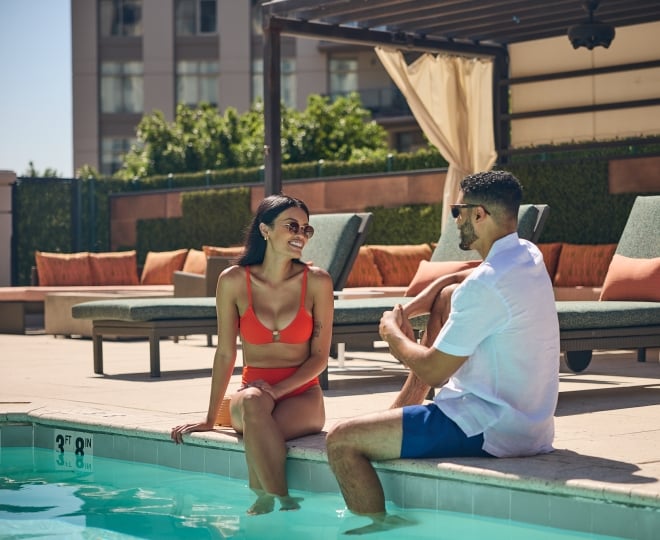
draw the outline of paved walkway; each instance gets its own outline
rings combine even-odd
[[[559,485],[605,492],[608,499],[634,501],[660,508],[660,366],[657,349],[649,353],[653,361],[637,363],[634,353],[621,351],[597,354],[585,374],[561,373],[559,403],[556,415],[556,453],[532,458],[493,460],[449,460],[436,466],[497,475],[517,481],[525,481],[552,491]],[[0,335],[0,420],[4,413],[52,410],[78,415],[101,410],[109,417],[115,412],[118,418],[127,415],[167,429],[176,424],[203,418],[207,409],[213,349],[206,347],[205,336],[194,336],[176,343],[161,341],[161,379],[151,379],[148,374],[148,343],[144,341],[105,342],[104,346],[105,376],[94,375],[92,367],[92,344],[90,340],[56,338],[46,335]],[[387,408],[404,379],[405,372],[386,352],[348,353],[344,369],[340,371],[331,360],[330,389],[326,392],[327,428],[339,419]],[[304,438],[295,446],[323,447],[323,437]],[[237,387],[239,378],[235,376],[230,384]]]

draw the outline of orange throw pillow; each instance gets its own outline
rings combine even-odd
[[[542,243],[537,245],[543,256],[544,262],[549,275],[552,280],[555,276],[563,243],[559,242],[552,243]]]
[[[162,252],[148,252],[140,280],[141,284],[148,285],[173,284],[173,272],[182,269],[188,251],[186,248],[177,250]]]
[[[67,254],[36,251],[35,256],[39,285],[44,286],[89,286],[94,285],[89,260],[89,252],[84,252]]]
[[[576,286],[599,287],[603,285],[608,268],[616,249],[616,244],[586,245],[563,244],[553,284],[557,287],[572,287]]]
[[[193,273],[201,275],[205,275],[207,266],[207,257],[203,250],[190,249],[187,255],[182,269],[184,272]]]
[[[433,251],[428,244],[420,244],[418,245],[373,245],[369,246],[373,254],[377,266],[383,278],[383,286],[407,286],[413,279],[422,260],[429,260]]]
[[[600,300],[614,300],[651,301],[660,302],[660,258],[644,259],[631,258],[615,254],[609,267],[600,296]]]
[[[383,286],[383,278],[375,262],[373,254],[368,246],[361,246],[357,257],[346,282],[346,287],[358,287],[379,286]]]
[[[204,245],[202,248],[207,257],[216,256],[227,257],[237,259],[242,255],[244,250],[243,246],[220,247]]]
[[[478,266],[481,262],[479,259],[472,261],[421,261],[416,274],[404,294],[404,296],[409,297],[415,296],[438,278],[453,273]]]
[[[136,250],[129,250],[131,251],[104,253],[90,253],[90,264],[94,285],[138,285],[137,265]]]

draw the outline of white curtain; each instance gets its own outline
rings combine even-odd
[[[450,206],[458,196],[459,184],[463,177],[470,174],[491,169],[496,159],[493,126],[493,116],[492,79],[493,63],[491,59],[469,58],[454,56],[424,54],[408,67],[401,51],[376,47],[376,52],[386,70],[406,99],[415,118],[428,139],[436,146],[449,164],[443,195],[442,216],[442,226],[446,222]]]

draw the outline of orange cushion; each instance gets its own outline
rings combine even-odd
[[[617,300],[660,301],[660,258],[644,259],[630,258],[615,253],[611,262],[601,291],[600,300]]]
[[[35,254],[39,285],[44,286],[63,286],[80,285],[89,286],[94,284],[91,271],[88,252],[82,252],[70,254],[54,253],[36,251]]]
[[[479,259],[474,261],[421,261],[414,277],[404,294],[404,296],[410,297],[415,296],[434,281],[438,278],[449,274],[478,266],[481,262]]]
[[[137,259],[135,250],[129,250],[131,251],[104,253],[90,253],[90,264],[94,285],[139,285],[137,270]]]
[[[563,244],[559,258],[558,266],[555,274],[553,284],[558,287],[586,286],[597,287],[602,286],[616,248],[616,244],[586,245]]]
[[[154,285],[161,284],[173,284],[173,272],[182,269],[188,251],[186,248],[177,250],[162,252],[149,252],[146,258],[140,281],[141,284],[150,284]]]
[[[186,257],[182,270],[186,272],[205,275],[207,266],[207,257],[203,250],[190,249]]]
[[[420,244],[418,245],[373,245],[369,246],[373,254],[377,266],[383,278],[383,286],[407,286],[413,279],[422,260],[429,260],[433,251],[428,244]]]
[[[346,287],[383,286],[383,278],[375,262],[373,254],[368,246],[361,246],[357,257],[346,282]]]
[[[551,279],[554,278],[556,272],[561,250],[563,244],[560,242],[555,242],[553,243],[542,243],[537,245],[542,254],[546,268]]]
[[[221,247],[204,245],[202,248],[207,257],[216,256],[237,258],[241,256],[243,253],[244,248],[241,246]]]

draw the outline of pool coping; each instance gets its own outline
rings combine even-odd
[[[611,528],[616,526],[624,538],[650,539],[660,523],[660,500],[656,494],[591,480],[575,479],[568,481],[502,472],[488,468],[489,463],[507,461],[488,458],[457,459],[448,460],[416,460],[402,459],[376,463],[376,468],[383,483],[387,498],[402,508],[415,507],[464,512],[598,534],[613,534]],[[170,439],[170,418],[151,416],[149,425],[145,425],[145,416],[137,415],[131,419],[109,410],[105,419],[94,411],[50,408],[46,406],[27,411],[0,412],[0,432],[13,426],[32,426],[33,430],[55,429],[86,432],[116,441],[125,439],[149,441],[145,444],[134,443],[134,450],[128,450],[125,443],[114,443],[115,451],[94,451],[94,455],[158,464],[186,470],[200,470],[242,479],[248,478],[241,438],[229,428],[218,427],[214,432],[195,433],[185,437],[185,445],[174,445]],[[288,441],[287,478],[292,489],[339,492],[329,468],[324,447],[324,433]],[[217,452],[227,452],[231,457],[224,465],[216,461]],[[554,469],[559,450],[545,456],[536,456],[534,460],[552,459]],[[49,448],[42,437],[33,437],[33,446]],[[535,507],[532,512],[522,512],[519,507],[523,504]],[[202,469],[191,465],[196,458],[206,463]]]

